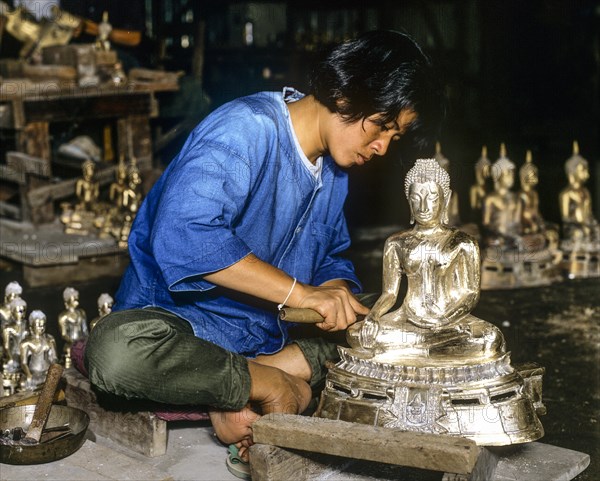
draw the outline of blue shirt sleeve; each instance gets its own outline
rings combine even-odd
[[[235,220],[239,216],[250,189],[250,176],[247,162],[226,146],[215,142],[203,142],[189,147],[188,151],[178,161],[177,168],[172,169],[160,197],[152,233],[152,246],[154,259],[160,260],[159,266],[170,291],[201,291],[213,288],[214,284],[204,280],[202,275],[227,268],[252,252],[242,239],[235,235]]]

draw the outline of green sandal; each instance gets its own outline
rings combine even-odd
[[[240,458],[238,452],[238,448],[234,444],[228,445],[228,456],[226,460],[226,465],[228,470],[235,476],[241,479],[249,480],[251,479],[250,472],[250,468],[249,463],[245,461]]]

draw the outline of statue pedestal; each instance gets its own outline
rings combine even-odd
[[[481,290],[498,289],[510,289],[524,287],[546,286],[562,280],[560,267],[561,257],[560,251],[545,249],[538,251],[503,250],[493,247],[488,247],[483,252],[481,270]]]
[[[316,416],[328,419],[347,421],[414,432],[466,437],[479,445],[496,446],[534,441],[544,436],[543,428],[537,416],[546,412],[541,397],[543,368],[530,364],[518,370],[511,366],[509,352],[491,360],[463,362],[432,363],[429,359],[407,359],[405,363],[387,364],[370,360],[359,351],[339,347],[341,361],[329,368],[326,384]]]

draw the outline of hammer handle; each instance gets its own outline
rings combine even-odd
[[[280,319],[288,322],[292,322],[309,324],[313,324],[323,322],[324,318],[316,311],[312,309],[302,308],[283,308],[280,312],[279,317]],[[357,320],[365,319],[363,315],[358,315]]]
[[[48,418],[51,408],[53,399],[64,369],[62,365],[56,363],[51,365],[47,373],[46,379],[36,405],[32,420],[26,435],[24,441],[28,443],[39,443],[41,435]]]

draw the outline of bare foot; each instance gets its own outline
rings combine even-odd
[[[284,413],[299,414],[307,408],[311,398],[311,389],[307,382],[299,378],[274,367],[262,365],[252,361],[247,361],[252,382],[249,400],[255,403],[260,409],[263,414],[280,412]],[[247,448],[253,444],[252,437],[252,424],[261,417],[248,406],[239,411],[224,411],[212,410],[209,414],[215,432],[220,441],[226,444],[236,444],[240,450],[240,457],[246,461],[248,456]]]

